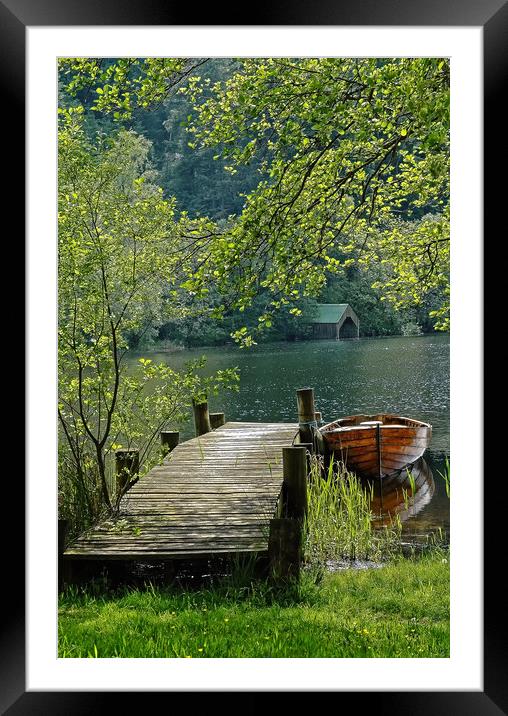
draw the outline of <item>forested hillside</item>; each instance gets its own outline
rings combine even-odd
[[[226,227],[233,217],[241,216],[248,195],[253,195],[260,182],[270,183],[270,142],[257,142],[256,151],[252,151],[252,139],[248,132],[234,143],[236,156],[227,156],[234,139],[220,132],[220,108],[215,99],[221,91],[226,98],[236,91],[234,85],[226,93],[224,84],[243,68],[233,58],[193,60],[192,71],[181,81],[155,101],[135,106],[127,113],[106,111],[97,104],[97,89],[89,83],[71,92],[66,92],[71,74],[65,66],[61,72],[62,85],[61,104],[67,107],[79,102],[86,108],[85,126],[91,137],[98,132],[107,137],[117,131],[120,124],[149,141],[149,162],[144,171],[146,177],[162,188],[165,197],[176,199],[175,212],[191,219],[206,217],[219,227]],[[429,283],[428,290],[414,292],[414,301],[387,300],[386,289],[392,277],[391,244],[379,242],[376,258],[362,262],[361,242],[347,240],[345,250],[329,251],[326,279],[294,300],[290,306],[279,305],[266,322],[256,341],[303,338],[309,334],[308,322],[318,302],[350,303],[360,317],[361,335],[370,336],[433,331],[436,322],[430,314],[442,305],[446,282]],[[174,320],[164,321],[141,334],[132,333],[130,339],[132,347],[146,346],[160,339],[189,346],[230,342],[232,333],[245,326],[250,331],[259,328],[259,317],[270,307],[270,289],[259,288],[249,305],[240,308],[226,307],[218,321],[211,311],[220,300],[215,285],[202,295],[185,295],[189,311]],[[436,202],[424,200],[406,212],[408,202],[400,202],[398,212],[405,220],[393,228],[391,241],[396,243],[398,231],[407,236],[436,213]],[[204,115],[208,124],[208,139],[215,133],[214,142],[196,140],[196,122],[203,121]],[[384,181],[395,183],[404,157],[403,153],[394,163],[394,173]],[[207,101],[213,103],[216,117],[203,111]],[[363,225],[357,228],[358,235],[377,230]],[[103,60],[104,66],[114,66],[114,60]],[[288,146],[286,154],[291,155],[289,139],[283,139]],[[295,308],[303,312],[296,316],[289,311]],[[284,126],[289,127],[293,120],[290,115]],[[281,129],[272,127],[273,134]],[[196,113],[196,104],[202,108]]]

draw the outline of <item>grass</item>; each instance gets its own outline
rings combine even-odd
[[[183,591],[175,587],[124,590],[117,593],[69,590],[60,595],[59,657],[112,657],[174,658],[341,657],[415,658],[449,657],[449,569],[447,553],[439,549],[417,559],[398,559],[378,569],[350,570],[326,574],[317,584],[313,572],[304,573],[299,585],[277,589],[265,581],[241,583],[229,580],[205,589]]]
[[[353,560],[358,559],[385,560],[400,553],[402,525],[399,518],[395,517],[389,526],[377,529],[373,525],[373,517],[370,504],[372,496],[353,473],[349,472],[342,463],[332,460],[325,470],[319,459],[313,456],[308,481],[308,513],[305,529],[305,561],[324,567],[327,562],[346,559]]]
[[[447,497],[450,498],[450,463],[448,458],[445,458],[445,462],[444,473],[438,470],[438,474],[442,477],[445,483],[445,486]]]
[[[207,588],[171,586],[109,591],[99,581],[84,590],[69,589],[60,596],[59,637],[59,656],[63,658],[355,658],[432,658],[449,656],[449,576],[448,553],[441,535],[436,535],[422,555],[404,559],[401,554],[401,522],[397,519],[387,528],[377,529],[373,526],[369,495],[358,480],[339,463],[331,463],[325,473],[317,460],[313,462],[308,484],[308,517],[304,532],[304,567],[299,582],[278,586],[269,580],[253,579],[254,559],[235,559],[228,577],[209,581]],[[326,569],[332,563],[356,559],[377,561],[380,568],[364,570],[349,569],[331,573]]]

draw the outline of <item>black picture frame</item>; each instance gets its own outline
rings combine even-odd
[[[346,0],[316,0],[306,3],[301,0],[270,5],[255,4],[255,22],[246,22],[237,6],[229,5],[226,12],[213,3],[201,8],[165,0],[0,0],[0,79],[6,110],[2,113],[5,124],[3,135],[16,150],[16,160],[9,167],[9,180],[4,189],[4,206],[16,206],[25,180],[23,154],[25,143],[24,115],[25,107],[25,30],[27,26],[132,25],[248,25],[437,26],[475,26],[483,28],[484,50],[484,207],[485,217],[494,216],[503,205],[504,186],[491,179],[500,160],[499,117],[508,61],[508,6],[505,0],[430,0]],[[8,551],[8,588],[3,589],[5,622],[2,628],[0,647],[0,711],[13,716],[28,714],[74,715],[103,712],[119,708],[122,696],[127,697],[129,708],[146,708],[146,699],[163,695],[167,704],[173,704],[173,696],[164,693],[72,692],[27,692],[25,682],[24,542],[21,522],[25,495],[23,481],[10,479],[7,488],[9,504],[18,506],[15,543]],[[367,708],[378,714],[455,714],[468,715],[508,713],[508,665],[504,618],[506,612],[504,591],[496,588],[496,574],[501,564],[501,542],[495,538],[496,521],[485,520],[485,585],[494,587],[484,591],[484,691],[434,692],[342,692],[336,696],[340,708]],[[224,705],[220,692],[206,696],[207,708]],[[245,708],[254,709],[261,695],[256,693]],[[21,235],[24,211],[20,206],[17,233]]]

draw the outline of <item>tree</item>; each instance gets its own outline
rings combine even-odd
[[[394,280],[387,286],[386,297],[397,305],[411,302],[421,304],[427,292],[439,288],[444,300],[435,313],[438,328],[448,327],[446,291],[448,265],[449,65],[447,59],[431,58],[402,59],[272,58],[237,60],[239,68],[226,82],[203,82],[196,71],[206,60],[124,60],[111,63],[104,72],[99,60],[71,61],[66,67],[75,75],[70,85],[93,87],[96,94],[94,108],[124,121],[136,109],[159,101],[175,90],[175,72],[179,83],[184,77],[187,85],[178,89],[192,99],[198,114],[191,127],[194,149],[217,148],[231,175],[253,162],[258,162],[262,176],[257,188],[248,194],[240,219],[222,223],[223,240],[210,247],[225,270],[210,274],[210,262],[203,261],[186,288],[199,294],[212,281],[220,293],[229,296],[227,306],[243,310],[261,291],[270,290],[272,298],[259,318],[260,329],[273,319],[272,313],[303,295],[316,296],[322,289],[328,276],[357,261],[361,265],[382,261],[390,265]],[[394,222],[413,222],[431,214],[434,220],[421,222],[416,243],[411,232],[394,230]],[[416,282],[410,268],[416,257],[421,267]],[[246,344],[251,339],[243,333],[235,337]]]
[[[242,69],[222,85],[215,87],[214,97],[202,99],[202,89],[196,82],[187,89],[196,103],[198,117],[192,128],[198,146],[221,146],[230,172],[262,155],[264,178],[248,197],[243,213],[233,231],[232,256],[240,256],[239,265],[267,269],[262,285],[269,286],[275,295],[273,306],[279,307],[279,297],[302,289],[317,293],[324,285],[326,272],[336,272],[354,261],[367,265],[381,261],[390,265],[393,274],[384,294],[397,305],[418,304],[429,290],[446,285],[448,278],[449,224],[449,68],[447,60],[428,58],[383,60],[369,59],[272,59],[242,59]],[[447,328],[447,300],[436,312],[438,328]],[[340,262],[336,257],[338,251],[350,257]]]
[[[195,362],[179,373],[164,364],[156,365],[150,360],[141,359],[136,370],[127,372],[125,362],[129,334],[140,334],[169,317],[184,315],[185,309],[179,305],[177,287],[194,265],[193,242],[174,218],[174,202],[163,198],[161,189],[150,182],[149,143],[132,132],[121,130],[113,137],[100,137],[95,144],[88,139],[82,127],[83,110],[73,108],[60,112],[59,155],[59,417],[62,439],[60,445],[61,493],[65,508],[78,522],[80,509],[92,520],[104,505],[110,510],[120,495],[113,495],[108,477],[111,455],[117,447],[138,444],[145,469],[154,463],[154,437],[167,422],[177,423],[183,419],[193,399],[225,387],[235,387],[237,378],[235,370],[220,371],[205,380],[199,373],[202,362]]]

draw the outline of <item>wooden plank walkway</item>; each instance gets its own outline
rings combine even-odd
[[[119,518],[116,522],[104,522],[81,536],[64,554],[65,559],[134,560],[189,558],[220,553],[262,552],[267,550],[269,521],[275,514],[282,487],[282,448],[291,444],[298,430],[298,424],[228,422],[223,426],[198,438],[194,438],[177,446],[161,465],[154,468],[137,482],[122,499]]]

